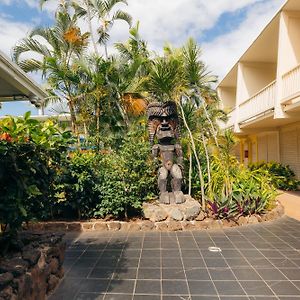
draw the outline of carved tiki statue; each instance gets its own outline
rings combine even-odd
[[[167,204],[174,203],[179,204],[185,201],[184,196],[181,190],[182,180],[183,159],[181,146],[178,142],[179,136],[179,121],[175,102],[169,101],[170,102],[161,103],[155,102],[149,104],[147,108],[148,120],[148,124],[150,143],[152,145],[152,154],[154,158],[160,157],[162,164],[159,170],[158,179],[158,186],[160,191],[160,195],[159,199],[160,203]],[[155,137],[157,138],[158,144],[153,144]],[[171,185],[172,192],[167,191]]]

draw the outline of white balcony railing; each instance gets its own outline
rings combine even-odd
[[[234,107],[234,109],[230,111],[227,115],[228,116],[228,120],[226,124],[225,128],[229,128],[233,126],[234,126],[236,115],[236,110]]]
[[[282,78],[283,82],[282,91],[282,100],[283,102],[300,92],[300,65],[299,65],[293,69],[285,74],[284,74]]]
[[[274,81],[250,98],[239,106],[239,115],[238,122],[242,122],[259,115],[275,107],[276,93],[276,81]]]

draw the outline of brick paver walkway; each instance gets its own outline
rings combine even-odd
[[[67,236],[68,247],[66,252],[65,267],[65,277],[50,299],[55,300],[68,299],[143,300],[201,300],[244,300],[248,299],[275,300],[300,300],[300,222],[284,216],[279,220],[272,222],[217,231],[156,232],[121,233],[83,233],[78,236]],[[210,251],[211,247],[221,247],[221,252]]]

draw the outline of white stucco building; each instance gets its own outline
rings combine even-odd
[[[242,162],[275,161],[290,165],[290,166],[300,178],[300,0],[288,0],[241,57],[218,85],[218,93],[224,110],[229,112],[229,120],[223,127],[232,129],[239,138],[240,142],[236,154]]]

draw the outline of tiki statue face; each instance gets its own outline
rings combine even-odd
[[[165,103],[157,103],[157,102],[149,104],[147,109],[148,119],[148,124],[151,144],[153,144],[154,139],[155,135],[160,143],[172,143],[173,139],[178,139],[178,119],[176,105],[175,103],[170,101]]]

